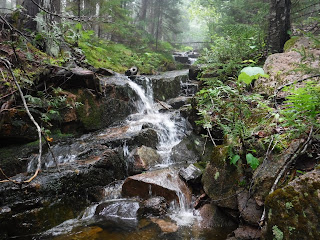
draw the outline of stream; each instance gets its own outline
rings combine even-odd
[[[79,214],[76,218],[70,219],[40,234],[36,235],[31,239],[53,239],[57,240],[86,239],[102,240],[107,239],[121,240],[134,239],[204,239],[218,240],[226,239],[227,234],[233,230],[225,227],[207,228],[201,227],[203,220],[198,210],[193,209],[195,198],[184,182],[180,179],[179,174],[180,169],[187,167],[191,162],[187,160],[183,161],[175,161],[172,157],[173,148],[177,145],[192,132],[191,126],[185,118],[181,116],[180,110],[172,108],[164,102],[154,99],[153,82],[147,77],[131,78],[118,75],[135,93],[138,98],[133,98],[136,111],[128,116],[120,126],[114,126],[96,133],[85,135],[68,144],[58,144],[53,147],[53,151],[58,153],[57,159],[62,168],[66,170],[75,168],[79,162],[79,156],[85,155],[91,151],[99,151],[95,149],[83,149],[89,147],[92,139],[101,139],[110,141],[106,144],[110,151],[114,148],[121,149],[124,157],[129,178],[113,182],[104,187],[101,200],[94,202]],[[136,163],[138,149],[132,145],[137,143],[129,138],[145,131],[149,131],[151,129],[156,132],[158,141],[155,146],[156,152],[150,148],[146,148],[148,156],[155,156],[156,160],[144,165],[142,173],[138,174],[141,169],[140,163]],[[49,171],[57,165],[49,154],[45,154],[44,158],[43,167]],[[180,82],[180,86],[184,86],[185,97],[192,97],[193,93],[187,89],[195,86],[186,82]],[[34,171],[36,156],[34,160],[29,162],[28,172]]]

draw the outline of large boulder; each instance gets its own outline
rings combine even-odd
[[[203,174],[202,181],[204,190],[206,193],[218,206],[238,210],[236,195],[237,191],[239,188],[239,183],[242,177],[242,173],[240,169],[235,166],[231,165],[228,160],[228,146],[223,145],[219,145],[214,149],[212,157],[210,162],[207,166]]]
[[[223,211],[218,208],[215,204],[211,203],[212,204],[206,204],[202,206],[199,210],[199,213],[201,217],[201,220],[199,224],[201,228],[208,228],[227,227],[235,227],[236,223],[231,220],[230,219]]]
[[[184,204],[191,205],[191,193],[186,185],[179,177],[176,171],[168,169],[161,169],[163,170],[152,171],[137,175],[128,177],[125,181],[122,187],[122,192],[123,196],[132,197],[139,197],[143,199],[147,199],[152,196],[161,196],[165,198],[169,202],[175,201],[181,205]],[[181,202],[183,200],[186,202]]]
[[[263,235],[263,239],[272,239],[278,236],[282,236],[282,239],[320,239],[320,191],[320,170],[317,169],[299,177],[288,184],[286,187],[278,189],[268,196],[265,200],[267,217],[267,224]]]
[[[265,78],[260,78],[255,82],[254,86],[255,91],[263,95],[272,96],[277,88],[286,84],[292,82],[306,78],[314,74],[311,73],[306,73],[306,71],[297,71],[299,64],[306,64],[308,68],[312,68],[317,69],[319,65],[320,50],[313,48],[313,44],[311,43],[310,39],[300,38],[302,39],[290,40],[292,43],[290,47],[287,47],[287,51],[283,53],[278,53],[270,55],[265,62],[264,67],[264,71],[271,77],[267,79]],[[288,93],[282,91],[276,96],[280,97],[285,97]],[[301,83],[294,86],[302,86],[305,84]],[[297,48],[297,51],[293,50]],[[316,80],[314,78],[310,80]],[[303,51],[298,51],[303,49]]]

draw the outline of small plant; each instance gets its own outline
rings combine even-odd
[[[272,239],[277,240],[283,240],[284,236],[283,232],[279,229],[277,225],[274,225],[272,228],[273,236],[275,237]]]
[[[246,67],[242,69],[240,74],[238,77],[238,81],[240,82],[244,82],[245,84],[250,85],[253,81],[254,80],[259,79],[257,78],[262,77],[269,78],[269,75],[265,74],[263,69],[259,67]]]
[[[293,132],[299,134],[308,130],[312,126],[318,129],[320,128],[320,85],[315,82],[307,82],[305,87],[298,88],[292,87],[285,90],[290,93],[285,102],[285,107],[282,111],[282,113],[286,119],[285,126],[290,127]]]

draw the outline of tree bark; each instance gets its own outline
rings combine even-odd
[[[269,27],[268,40],[268,52],[275,53],[279,52],[283,52],[283,48],[286,41],[290,39],[289,33],[288,32],[291,27],[290,18],[291,4],[291,0],[271,0],[270,11]]]
[[[148,6],[149,4],[149,0],[142,0],[141,3],[141,5],[139,13],[139,21],[145,21],[146,19]]]
[[[39,12],[39,8],[30,0],[24,0],[22,4],[22,6],[26,9],[26,13],[28,17],[28,19],[25,24],[24,27],[33,31],[36,31],[37,29],[37,24],[35,20],[34,22],[34,18]],[[33,0],[38,4],[40,4],[40,0]]]

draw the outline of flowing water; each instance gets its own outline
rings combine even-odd
[[[193,210],[187,202],[182,192],[178,189],[176,190],[179,198],[179,203],[173,201],[170,206],[165,220],[172,225],[178,227],[178,230],[164,233],[158,226],[152,218],[143,217],[139,219],[138,212],[139,204],[137,200],[131,199],[123,199],[121,195],[121,189],[123,181],[119,181],[106,186],[104,192],[104,200],[100,202],[107,205],[101,213],[118,224],[112,226],[103,224],[96,219],[96,212],[100,203],[89,206],[78,218],[69,220],[49,230],[41,235],[40,239],[54,239],[58,240],[77,239],[94,239],[98,240],[107,239],[136,239],[198,239],[225,239],[227,229],[199,230],[198,223],[201,219],[198,213]],[[158,104],[153,101],[152,81],[145,77],[145,89],[128,78],[128,84],[136,93],[139,97],[137,104],[137,113],[130,115],[127,119],[125,125],[128,125],[127,132],[136,132],[142,130],[145,125],[150,126],[157,131],[159,142],[157,146],[157,150],[162,159],[162,163],[154,167],[156,168],[171,168],[174,174],[178,174],[170,157],[172,148],[180,142],[185,135],[186,127],[186,121],[180,115],[178,111],[172,111],[160,112]],[[74,155],[63,154],[57,158],[59,162],[74,161]],[[123,152],[124,156],[130,156],[130,151],[128,145],[124,141],[123,148]],[[64,146],[66,153],[69,146]],[[49,161],[48,166],[55,163]]]

